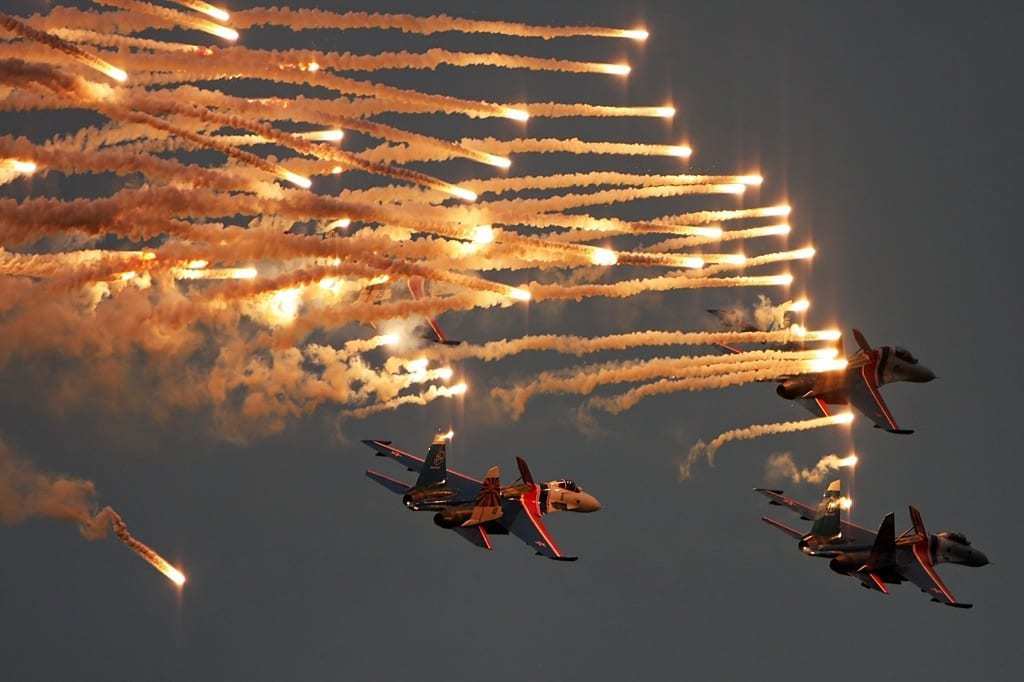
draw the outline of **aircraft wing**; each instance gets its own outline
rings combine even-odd
[[[784,495],[782,491],[758,488],[754,489],[769,499],[770,504],[786,507],[798,514],[803,520],[812,521],[816,518],[817,513],[816,509]],[[840,520],[843,538],[853,543],[870,545],[874,543],[876,534],[872,531],[852,523]],[[788,533],[790,529],[784,528],[780,523],[764,519],[766,522]]]
[[[849,402],[859,411],[873,421],[876,427],[896,434],[910,434],[914,431],[900,429],[893,417],[881,394],[876,376],[877,361],[873,361],[858,367],[851,368],[848,395]]]
[[[972,608],[972,604],[958,602],[943,582],[932,563],[927,543],[923,542],[914,544],[911,548],[915,561],[903,570],[905,577],[916,585],[924,592],[929,594],[933,601],[957,608]]]
[[[363,440],[364,444],[375,450],[378,456],[389,457],[412,472],[419,473],[424,465],[424,459],[393,447],[389,441],[371,440]],[[448,468],[447,473],[448,477],[447,481],[449,486],[467,498],[474,498],[479,490],[482,483],[481,481]]]
[[[554,560],[565,561],[574,561],[578,558],[564,555],[555,543],[541,520],[541,515],[538,501],[539,493],[539,487],[535,485],[517,499],[506,500],[503,505],[503,516],[500,521],[511,533],[535,550],[538,554]]]
[[[832,413],[827,402],[820,397],[818,398],[801,398],[796,401],[816,417],[824,417],[831,416]]]

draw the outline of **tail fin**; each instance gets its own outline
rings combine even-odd
[[[836,538],[841,535],[840,513],[841,482],[837,480],[830,483],[817,508],[817,514],[810,532],[813,535],[823,539],[829,539]]]
[[[426,456],[419,476],[415,485],[417,488],[446,483],[447,478],[446,455],[446,449],[448,441],[448,434],[438,432],[435,436]]]
[[[883,567],[891,561],[896,546],[895,535],[895,525],[894,514],[890,513],[883,520],[880,526],[868,560],[868,567],[872,570],[877,570]]]
[[[924,525],[921,514],[917,508],[913,506],[909,506],[909,512],[914,531],[914,535],[911,541],[914,542],[919,542],[927,540],[929,536]]]
[[[525,461],[519,457],[515,457],[522,481],[526,484],[533,484],[534,480],[530,471]]]
[[[498,466],[493,466],[487,472],[475,502],[470,518],[460,525],[465,527],[477,526],[499,518],[503,515],[501,504],[500,470]]]

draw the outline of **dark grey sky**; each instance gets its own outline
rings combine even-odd
[[[452,1],[321,3],[332,8],[450,14],[541,23],[648,24],[653,34],[645,48],[600,40],[532,41],[451,35],[427,39],[388,33],[303,33],[287,45],[358,51],[445,46],[598,60],[626,55],[635,68],[627,86],[597,77],[481,70],[381,75],[381,80],[487,98],[660,104],[671,97],[679,108],[674,131],[652,121],[532,121],[528,133],[694,144],[696,171],[763,170],[765,201],[789,198],[796,245],[811,237],[820,250],[812,270],[799,275],[814,303],[812,320],[860,327],[874,343],[906,344],[942,377],[932,385],[889,387],[889,407],[917,434],[899,438],[856,424],[855,520],[872,527],[890,510],[905,524],[907,502],[919,506],[930,530],[961,529],[994,561],[984,569],[942,566],[947,585],[975,610],[942,609],[906,584],[885,599],[799,555],[793,542],[757,521],[769,508],[752,494],[769,453],[789,450],[804,464],[849,446],[837,431],[726,445],[715,469],[700,468],[694,480],[678,483],[674,464],[693,442],[734,426],[804,416],[762,386],[658,398],[602,423],[604,434],[588,439],[573,424],[571,398],[539,399],[517,423],[498,423],[468,398],[464,414],[440,403],[342,425],[346,442],[335,441],[322,418],[296,424],[285,434],[238,447],[141,423],[126,443],[109,423],[88,415],[61,417],[22,404],[9,372],[0,376],[0,433],[45,468],[89,477],[139,534],[189,570],[190,582],[180,597],[124,549],[111,543],[86,544],[66,525],[43,520],[0,531],[0,680],[622,679],[626,678],[749,679],[1016,679],[1022,661],[1019,646],[1019,432],[1022,374],[1018,193],[1021,142],[1018,46],[1022,12],[1016,4],[920,3],[898,10],[885,3],[609,1],[489,3]],[[453,419],[457,434],[449,463],[472,474],[524,455],[539,478],[574,477],[606,504],[597,516],[549,516],[549,529],[581,561],[567,565],[535,558],[516,541],[498,537],[494,553],[482,552],[433,528],[428,514],[414,515],[361,474],[376,461],[356,442],[363,437],[389,438],[414,451],[423,450],[434,426]],[[556,328],[581,333],[708,324],[700,309],[753,295],[678,293],[634,306],[624,303],[458,317],[448,320],[452,333],[472,339]],[[500,365],[465,365],[476,391],[551,362],[535,356]],[[405,123],[448,135],[515,132],[514,126],[454,119]],[[284,47],[285,32],[250,33],[242,40],[251,46]],[[562,159],[523,160],[519,171],[553,172]],[[670,169],[671,163],[618,162],[635,171]],[[816,499],[818,487],[789,488],[801,499]],[[14,11],[24,13],[42,4],[13,0]]]

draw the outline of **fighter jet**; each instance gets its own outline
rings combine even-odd
[[[436,320],[431,317],[425,317],[427,329],[419,338],[441,345],[454,346],[461,345],[463,341],[448,338]],[[386,277],[384,281],[365,287],[360,296],[360,302],[380,302],[390,297],[390,281]],[[420,300],[426,297],[426,282],[422,276],[410,276],[407,280],[407,289],[414,300]],[[377,326],[371,323],[374,328]]]
[[[763,521],[797,540],[799,549],[806,555],[830,559],[829,567],[835,572],[856,578],[863,587],[889,595],[888,585],[909,581],[931,596],[932,601],[958,608],[972,608],[971,604],[957,601],[936,572],[935,565],[939,563],[954,563],[974,567],[983,566],[990,563],[984,553],[974,548],[962,533],[942,532],[930,535],[926,532],[920,512],[913,506],[908,507],[913,527],[896,536],[894,514],[890,513],[883,520],[877,533],[839,519],[845,498],[840,495],[840,481],[835,481],[830,484],[816,509],[784,496],[780,490],[754,489],[767,497],[772,505],[786,506],[813,524],[809,533],[804,534],[773,519],[762,517]]]
[[[850,357],[845,370],[787,376],[778,379],[777,394],[784,399],[797,401],[815,416],[831,416],[835,405],[850,405],[873,421],[875,427],[897,434],[912,434],[913,429],[900,429],[879,390],[882,385],[900,381],[920,383],[933,381],[937,377],[930,369],[921,364],[911,352],[899,346],[884,346],[873,349],[859,330],[854,329],[853,334],[860,349]],[[717,343],[719,348],[731,353],[740,353],[737,348]],[[778,348],[795,349],[801,345],[790,344]]]
[[[858,351],[848,358],[848,365],[844,371],[801,375],[782,378],[776,390],[779,396],[789,400],[797,400],[815,416],[831,416],[833,405],[850,405],[873,421],[875,427],[897,434],[912,434],[913,430],[899,428],[879,390],[882,385],[899,381],[922,383],[933,381],[937,376],[904,347],[884,346],[873,349],[859,330],[854,329],[853,334],[859,347]]]
[[[420,476],[412,486],[373,470],[366,470],[366,476],[402,497],[407,508],[413,511],[432,511],[436,525],[451,530],[478,547],[492,549],[490,536],[513,534],[542,556],[559,561],[575,561],[577,557],[564,555],[540,520],[544,514],[556,511],[589,512],[599,511],[601,504],[569,478],[537,484],[523,459],[516,457],[521,479],[510,485],[501,487],[499,467],[490,467],[482,481],[446,468],[446,449],[452,433],[435,435],[425,458],[421,458],[392,447],[391,441],[363,440],[365,444],[376,451],[377,456],[388,457]]]

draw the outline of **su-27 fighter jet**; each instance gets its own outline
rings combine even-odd
[[[542,515],[555,511],[594,512],[602,508],[597,499],[570,480],[566,479],[536,484],[524,460],[516,457],[521,479],[503,488],[499,482],[500,472],[497,466],[491,467],[482,481],[448,469],[446,463],[446,447],[452,435],[451,431],[436,435],[424,459],[391,447],[391,441],[365,440],[365,444],[376,451],[377,456],[388,457],[420,476],[412,486],[375,471],[367,470],[366,475],[392,492],[402,495],[404,504],[412,511],[435,511],[434,522],[440,527],[451,530],[478,547],[492,549],[490,536],[513,534],[535,550],[537,554],[559,561],[575,561],[577,557],[567,556],[561,551],[542,522]]]
[[[831,416],[833,405],[851,405],[874,422],[875,427],[897,434],[911,434],[914,430],[902,429],[898,426],[880,392],[881,385],[901,381],[919,383],[930,382],[936,378],[935,374],[906,349],[896,346],[871,347],[862,333],[855,328],[852,333],[860,349],[849,358],[845,371],[802,375],[783,378],[777,388],[778,395],[789,400],[797,400],[815,416]]]
[[[912,434],[913,430],[899,428],[881,394],[880,386],[899,381],[919,383],[930,382],[936,378],[934,372],[920,363],[910,351],[898,346],[883,346],[873,349],[859,330],[853,329],[853,335],[860,349],[848,359],[846,370],[803,374],[778,379],[777,394],[784,399],[797,401],[815,416],[831,416],[834,412],[833,407],[849,405],[871,419],[875,427],[897,434]],[[732,353],[740,353],[739,349],[723,344],[717,344],[722,350]],[[801,344],[788,344],[779,348],[791,349],[800,348]]]
[[[985,555],[973,547],[963,534],[954,532],[927,533],[920,514],[914,506],[908,507],[914,527],[896,536],[894,514],[890,513],[884,518],[877,533],[840,519],[840,510],[844,507],[839,480],[830,484],[816,509],[784,496],[780,490],[754,489],[767,497],[772,505],[787,506],[805,520],[813,520],[813,525],[809,533],[804,534],[773,519],[762,517],[763,521],[799,541],[798,547],[806,555],[830,559],[829,567],[838,573],[857,578],[863,587],[889,595],[887,585],[910,581],[932,597],[932,601],[958,608],[971,608],[971,604],[957,601],[936,572],[935,565],[939,563],[953,563],[976,567],[990,563]]]

